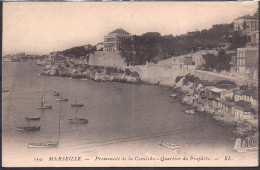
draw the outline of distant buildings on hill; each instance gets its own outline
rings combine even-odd
[[[234,31],[237,31],[242,32],[240,33],[249,37],[249,41],[247,43],[245,47],[237,49],[237,55],[233,57],[231,65],[232,64],[233,65],[232,70],[236,72],[237,76],[247,77],[248,78],[257,79],[258,77],[258,61],[259,53],[258,49],[259,43],[259,18],[258,18],[248,15],[235,19],[234,24]]]

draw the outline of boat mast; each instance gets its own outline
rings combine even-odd
[[[45,106],[45,100],[43,96],[42,99],[42,106]]]
[[[79,107],[76,107],[76,117],[75,117],[77,120],[78,108]]]
[[[59,128],[58,141],[59,143],[60,137],[60,124],[61,110],[61,103],[60,101],[60,106],[59,119]]]

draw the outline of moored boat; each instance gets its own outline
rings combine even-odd
[[[25,119],[30,120],[40,120],[40,117],[25,117]]]
[[[39,131],[40,130],[40,126],[17,126],[18,130],[21,131]]]
[[[60,93],[53,90],[52,94],[55,96],[59,96],[60,94]]]
[[[45,100],[43,96],[42,98],[41,105],[36,108],[41,109],[52,109],[52,106],[45,105]]]
[[[172,97],[174,99],[178,96],[176,94],[173,94],[169,96]]]
[[[88,119],[82,118],[75,118],[73,119],[69,119],[69,122],[72,123],[88,123]]]
[[[2,89],[2,92],[9,92],[8,88],[7,90]]]
[[[193,114],[191,115],[195,114],[195,111],[193,110],[186,110],[185,113],[188,114]]]
[[[28,143],[28,147],[31,148],[37,148],[52,147],[57,147],[59,143],[58,141],[51,141],[47,142],[42,142]]]
[[[56,100],[59,101],[68,101],[68,98],[63,98],[61,94],[59,99],[58,97]]]
[[[179,145],[170,143],[162,142],[160,145],[167,148],[175,151],[179,151],[180,150],[180,146]]]
[[[83,104],[77,104],[76,99],[75,97],[75,103],[70,105],[72,106],[70,107],[83,107]]]
[[[88,123],[88,119],[84,118],[78,118],[78,107],[77,107],[75,115],[75,118],[69,119],[69,122],[72,123]]]

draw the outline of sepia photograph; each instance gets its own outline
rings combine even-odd
[[[258,136],[258,105],[259,11],[259,2],[209,2],[171,2],[3,2],[2,25],[2,167],[239,167],[255,167],[259,165]]]

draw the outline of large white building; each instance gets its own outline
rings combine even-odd
[[[108,35],[104,36],[103,51],[119,51],[120,48],[123,40],[128,39],[133,40],[133,36],[129,33],[124,30],[120,28],[118,29],[117,29],[109,33]]]

